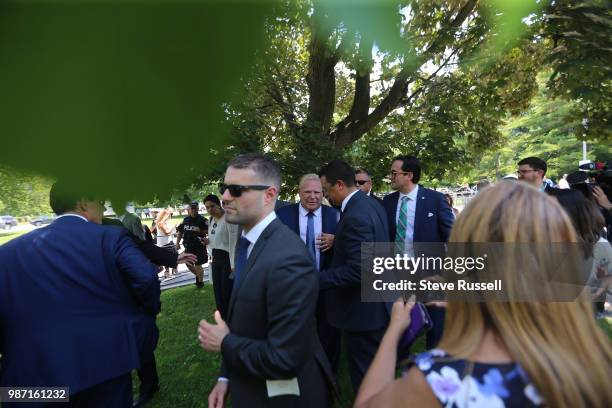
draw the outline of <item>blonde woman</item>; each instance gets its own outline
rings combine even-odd
[[[162,247],[166,246],[169,247],[171,243],[173,249],[174,247],[172,238],[175,226],[168,222],[172,214],[168,209],[162,209],[157,216],[155,221],[155,225],[157,232],[157,246]],[[173,269],[168,267],[164,267],[164,278],[168,278],[174,273]]]
[[[398,301],[394,304],[390,323],[374,360],[361,386],[355,403],[355,407],[503,407],[507,406],[588,407],[608,407],[612,401],[612,349],[610,341],[592,318],[592,305],[586,300],[571,302],[448,302],[444,335],[438,348],[416,356],[400,380],[394,380],[397,343],[410,321],[411,302]],[[556,200],[523,183],[503,182],[481,192],[458,217],[448,242],[493,242],[514,243],[577,242],[577,237],[571,222]],[[512,279],[512,271],[499,267],[499,275],[509,287],[517,284]],[[535,268],[530,273],[543,275],[541,268]]]

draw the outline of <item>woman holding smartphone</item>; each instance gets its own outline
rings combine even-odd
[[[410,323],[410,312],[414,302],[397,301],[393,306],[391,320],[374,360],[361,386],[355,403],[356,407],[498,407],[510,406],[589,407],[609,407],[612,400],[610,380],[612,373],[612,348],[609,340],[595,322],[591,302],[585,297],[572,302],[484,302],[448,301],[444,335],[438,347],[412,358],[401,379],[395,379],[397,346],[404,331]],[[502,182],[486,189],[474,198],[457,218],[448,242],[464,242],[485,243],[490,242],[532,244],[526,246],[535,260],[543,254],[535,243],[577,243],[577,236],[570,220],[556,200],[523,183]],[[497,273],[509,290],[517,287],[516,271],[498,266]],[[532,268],[531,274],[546,277],[544,268]]]

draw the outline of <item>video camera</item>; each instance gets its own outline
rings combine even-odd
[[[567,180],[571,187],[581,191],[587,198],[591,198],[593,188],[598,185],[612,202],[612,171],[606,163],[602,162],[589,162],[579,165],[579,170],[569,174]]]

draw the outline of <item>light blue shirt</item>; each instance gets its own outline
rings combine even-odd
[[[300,236],[304,243],[306,243],[307,226],[308,220],[308,215],[309,211],[307,210],[300,204],[299,207],[299,222]],[[320,206],[317,210],[313,211],[314,216],[313,220],[314,224],[315,244],[316,244],[316,237],[322,233],[322,210]],[[319,269],[320,263],[320,249],[315,245],[316,261],[317,270]]]
[[[247,252],[247,259],[250,255],[252,249],[260,236],[267,227],[273,221],[277,218],[275,212],[273,210],[247,233],[243,230],[241,235],[250,241],[250,243]]]
[[[405,252],[410,256],[414,256],[413,250],[414,230],[415,222],[416,206],[418,195],[418,191],[419,187],[417,184],[414,189],[410,193],[406,194],[400,192],[397,206],[396,211],[396,216],[395,218],[396,226],[399,219],[400,212],[402,199],[404,197],[408,197],[407,208],[407,227],[405,239]]]

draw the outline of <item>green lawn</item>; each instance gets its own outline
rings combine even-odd
[[[17,232],[4,232],[0,234],[0,245],[4,244],[9,241],[29,231],[19,231]]]
[[[158,317],[158,324],[160,331],[160,338],[156,353],[161,388],[149,406],[153,408],[160,407],[176,408],[183,407],[207,407],[207,395],[216,382],[220,361],[219,355],[203,351],[198,344],[196,331],[199,320],[205,318],[212,322],[212,315],[215,308],[212,286],[207,284],[201,291],[192,286],[177,288],[162,293],[162,312]],[[350,384],[345,357],[343,356],[339,377],[340,399],[335,406],[345,408],[351,407],[354,396]],[[599,320],[603,330],[612,338],[612,319]],[[424,340],[420,338],[411,351],[420,353],[424,348]],[[136,393],[138,381],[134,375],[134,388]]]

